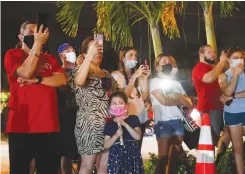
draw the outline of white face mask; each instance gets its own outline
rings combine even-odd
[[[231,60],[231,62],[230,66],[233,68],[234,68],[238,65],[244,62],[244,60],[242,59],[235,59]]]
[[[136,60],[126,60],[124,63],[125,67],[133,69],[131,68],[134,68],[136,66],[137,62]]]
[[[74,63],[76,62],[76,56],[75,52],[67,52],[69,53],[65,53],[66,59],[67,62]]]

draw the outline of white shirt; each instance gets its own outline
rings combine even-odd
[[[181,113],[177,106],[166,106],[161,104],[151,93],[155,90],[160,89],[163,93],[166,96],[170,97],[174,95],[173,93],[179,93],[184,95],[185,93],[184,89],[183,88],[180,83],[174,80],[173,80],[168,76],[162,73],[161,74],[159,78],[159,76],[154,78],[150,80],[150,95],[152,103],[152,105],[154,113],[154,120],[156,125],[158,121],[166,121],[174,119],[180,119],[181,117]]]
[[[140,121],[140,123],[143,123],[147,121],[148,119],[147,111],[146,111],[143,99],[142,98],[142,94],[139,98],[137,95],[137,91],[135,87],[130,95],[130,98],[128,98],[128,114],[131,115],[137,115]],[[121,72],[117,71],[113,71],[111,75],[112,75],[115,80],[116,80],[119,85],[119,88],[124,89],[127,87],[126,80],[124,76]],[[142,92],[140,88],[138,86],[138,89],[140,93]]]

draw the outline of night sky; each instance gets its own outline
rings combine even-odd
[[[79,29],[78,36],[74,39],[67,36],[63,33],[58,22],[56,20],[56,14],[58,10],[55,2],[1,2],[1,70],[2,88],[4,89],[8,88],[8,84],[6,82],[5,70],[3,65],[4,55],[7,50],[16,46],[20,25],[27,20],[36,20],[36,12],[44,12],[50,15],[48,26],[51,33],[49,40],[49,52],[57,56],[57,48],[62,44],[66,42],[73,44],[79,52],[79,48],[82,41],[87,36],[92,35],[92,31],[96,24],[96,14],[93,10],[92,3],[90,2],[82,9],[79,24]],[[177,21],[181,35],[181,39],[170,40],[161,33],[164,54],[174,56],[176,59],[179,67],[182,67],[192,69],[195,64],[198,60],[197,53],[198,49],[201,45],[206,43],[204,24],[202,10],[200,9],[201,14],[200,23],[200,30],[198,30],[198,19],[197,11],[198,7],[197,2],[189,2],[188,5],[185,18],[179,15],[176,15]],[[214,9],[216,13],[214,15],[217,44],[219,50],[218,54],[219,56],[221,50],[226,49],[232,46],[238,46],[245,49],[245,2],[241,2],[241,6],[240,11],[235,13],[232,17],[222,18],[217,13],[218,9]],[[142,21],[132,28],[132,32],[135,46],[138,50],[141,59],[149,58],[148,26],[146,22]],[[152,58],[154,58],[153,48],[151,48],[152,52]],[[200,32],[200,36],[198,40],[198,31]],[[160,29],[162,27],[160,23],[159,25]],[[183,32],[185,35],[186,41],[185,41]]]

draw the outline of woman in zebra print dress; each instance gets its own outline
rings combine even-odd
[[[97,43],[92,37],[88,37],[82,44],[81,49],[81,53],[84,55],[85,59],[82,65],[74,70],[73,76],[74,80],[72,85],[76,96],[76,101],[79,107],[77,114],[75,129],[75,135],[79,154],[81,155],[82,160],[80,169],[79,174],[88,174],[92,173],[93,168],[95,164],[98,154],[104,151],[103,143],[104,139],[104,128],[106,121],[106,119],[109,115],[108,109],[109,107],[109,100],[108,93],[116,91],[118,87],[117,83],[110,74],[110,73],[105,70],[100,69],[100,64],[102,60],[102,46]],[[98,173],[107,173],[107,163],[108,153],[102,153],[101,162],[99,162],[99,166]]]

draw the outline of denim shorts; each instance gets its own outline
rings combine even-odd
[[[233,126],[241,124],[244,126],[245,126],[245,112],[239,113],[232,113],[224,112],[224,121],[225,125],[229,126]]]
[[[184,126],[182,120],[178,119],[172,119],[174,120],[164,121],[159,121],[154,127],[154,131],[156,135],[156,139],[158,139],[162,137],[178,136],[183,136],[184,134]]]

